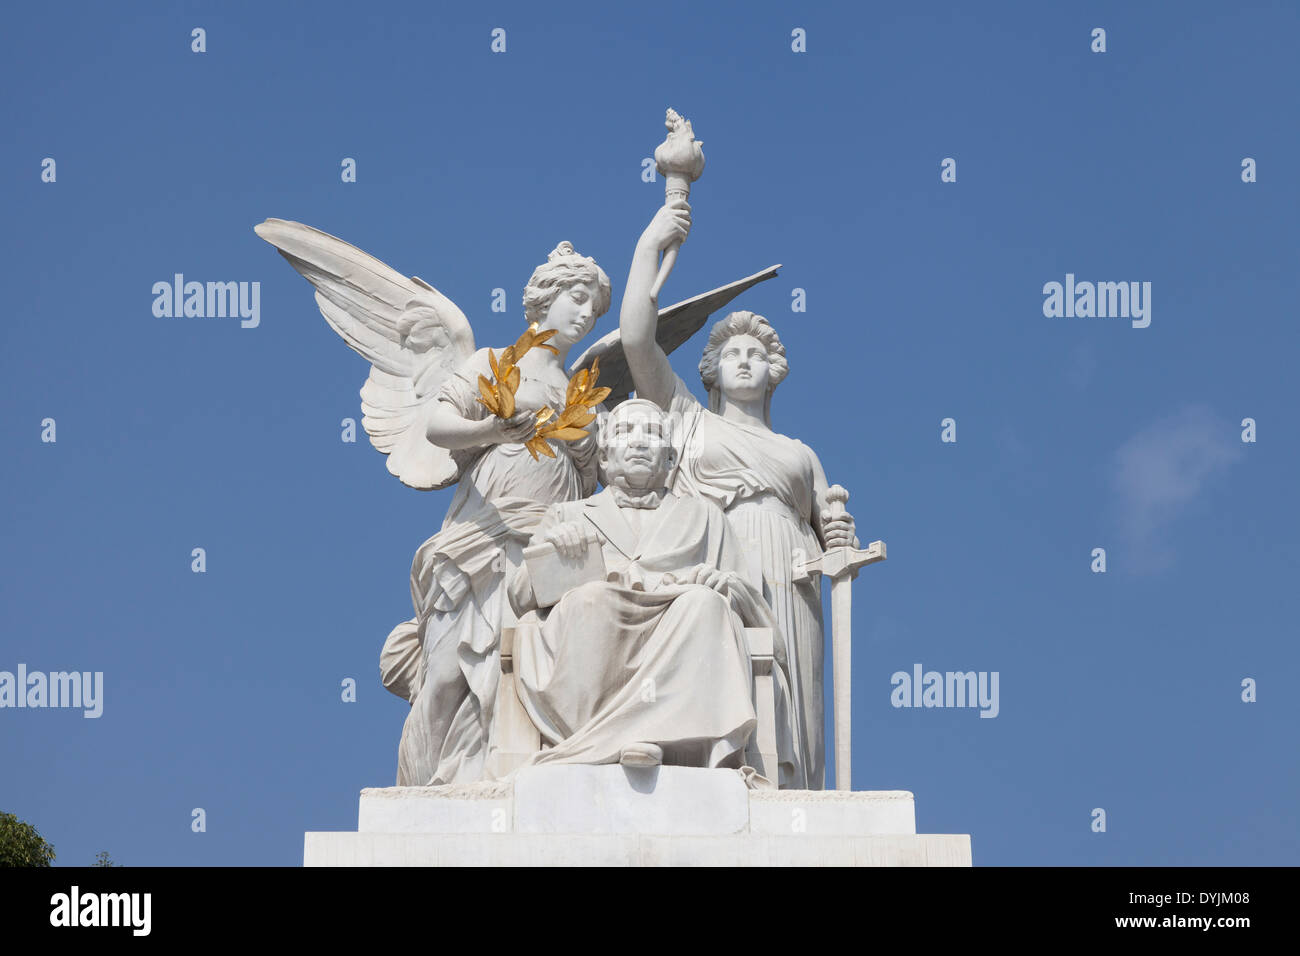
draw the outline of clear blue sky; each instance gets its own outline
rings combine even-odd
[[[886,539],[891,557],[855,583],[855,785],[914,791],[921,831],[971,833],[977,864],[1300,864],[1300,655],[1297,644],[1297,199],[1300,14],[1293,3],[952,4],[664,4],[334,4],[24,4],[7,11],[0,47],[5,308],[1,356],[0,669],[104,671],[104,716],[61,710],[0,710],[0,807],[36,824],[65,864],[88,864],[102,848],[124,864],[300,864],[303,831],[355,828],[359,788],[392,784],[405,704],[378,685],[378,651],[391,626],[409,617],[408,564],[451,498],[401,487],[368,444],[339,441],[367,368],[323,323],[306,284],[251,228],[267,216],[307,221],[433,283],[469,314],[481,345],[512,342],[523,319],[518,297],[533,267],[563,238],[610,272],[617,304],[635,240],[664,193],[639,177],[671,105],[693,120],[709,164],[692,197],[696,223],[663,298],[674,301],[781,261],[782,274],[736,302],[770,317],[786,343],[793,372],[774,397],[774,425],[817,449],[831,480],[849,487],[862,540]],[[1152,323],[1044,317],[1042,285],[1070,273],[1080,280],[1152,282]],[[891,673],[924,669],[998,671],[1001,713],[890,707]],[[151,287],[179,272],[192,280],[261,282],[261,321],[154,318]],[[703,335],[673,356],[692,383]],[[490,312],[493,288],[508,289],[509,313]],[[358,182],[340,182],[342,158],[357,159]],[[1106,28],[1107,53],[1090,53],[1092,28]],[[207,53],[190,52],[192,28],[207,29]],[[207,573],[190,572],[192,548],[207,549]],[[944,157],[957,160],[957,183],[939,182]],[[507,52],[489,51],[492,28],[506,28]],[[357,678],[358,702],[340,701],[343,678]],[[1257,160],[1258,183],[1241,182],[1242,158]],[[1240,442],[1242,418],[1258,422],[1258,442]],[[207,810],[207,833],[191,833],[192,808]],[[957,443],[939,441],[944,417],[957,420]],[[1090,572],[1095,547],[1107,549],[1107,573]],[[791,52],[793,28],[807,30],[807,53]],[[806,289],[807,313],[790,311],[793,288]],[[1091,832],[1094,807],[1107,810],[1107,833]],[[41,443],[44,418],[57,420],[57,443]],[[1245,677],[1258,681],[1258,702],[1240,700]],[[57,182],[41,182],[43,158],[56,159]]]

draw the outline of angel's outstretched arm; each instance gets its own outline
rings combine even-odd
[[[675,388],[675,377],[663,348],[655,341],[659,307],[650,292],[657,276],[659,251],[686,237],[690,226],[689,205],[682,199],[660,208],[638,241],[629,272],[620,314],[620,332],[622,345],[638,396],[652,401],[666,410],[669,406]]]
[[[535,426],[535,412],[519,411],[511,419],[503,419],[494,415],[478,420],[467,419],[449,402],[438,400],[430,404],[426,420],[426,436],[430,442],[444,448],[456,450],[486,445],[525,441],[530,437]]]

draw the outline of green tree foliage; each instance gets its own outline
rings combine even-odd
[[[43,839],[34,826],[19,820],[14,814],[0,812],[0,867],[49,867],[55,856],[54,848]]]
[[[95,862],[91,866],[98,867],[116,867],[120,865],[112,861],[108,851],[100,851],[96,856]]]

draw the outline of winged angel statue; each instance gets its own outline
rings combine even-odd
[[[617,329],[597,341],[570,364],[567,356],[611,305],[611,282],[596,262],[562,241],[529,279],[523,295],[525,318],[540,346],[515,356],[510,407],[489,409],[483,385],[502,370],[494,351],[477,348],[469,320],[453,302],[419,277],[407,277],[346,242],[300,223],[269,218],[254,229],[316,288],[315,300],[326,322],[372,366],[360,393],[364,426],[374,447],[387,456],[388,471],[410,487],[426,491],[457,486],[441,528],[417,549],[409,578],[415,615],[392,630],[380,654],[383,686],[412,704],[399,742],[398,786],[473,782],[486,776],[500,672],[499,641],[509,577],[522,563],[522,550],[549,505],[591,496],[598,484],[595,433],[599,418],[550,440],[538,455],[538,423],[554,408],[565,409],[573,381],[597,365],[601,385],[610,389],[599,412],[625,400],[634,388]],[[692,336],[712,314],[748,288],[777,274],[774,267],[658,311],[657,342],[668,353]]]

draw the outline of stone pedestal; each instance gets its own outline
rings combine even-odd
[[[361,792],[358,832],[310,832],[305,835],[305,866],[638,866],[971,866],[969,835],[917,835],[912,793],[904,791],[791,791],[749,790],[738,771],[676,767],[635,769],[612,766],[526,767],[507,782],[421,788],[405,787],[366,789]]]

